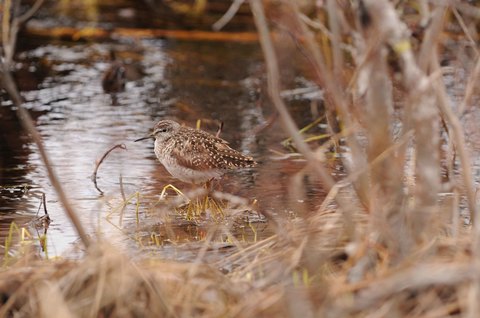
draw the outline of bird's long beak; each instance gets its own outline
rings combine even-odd
[[[134,142],[142,141],[143,140],[155,138],[153,134],[153,133],[150,134],[144,137],[134,140]]]

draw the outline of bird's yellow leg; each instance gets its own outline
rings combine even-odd
[[[179,195],[180,195],[188,202],[190,202],[190,200],[183,192],[173,185],[172,184],[168,184],[163,188],[161,193],[160,196],[160,200],[164,200],[166,195],[166,191],[169,189],[171,189]]]

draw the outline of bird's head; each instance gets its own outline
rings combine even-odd
[[[147,139],[155,139],[161,141],[165,140],[169,137],[181,127],[180,124],[174,121],[170,120],[160,120],[154,127],[153,132],[148,135],[139,139],[135,140],[135,142]]]

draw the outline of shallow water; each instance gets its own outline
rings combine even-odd
[[[156,39],[137,41],[133,43],[97,44],[74,43],[42,45],[25,49],[19,54],[16,74],[21,90],[58,175],[89,234],[109,240],[135,255],[157,255],[179,259],[189,259],[196,256],[194,242],[204,242],[212,225],[221,224],[223,229],[208,237],[213,250],[225,253],[234,241],[249,242],[271,235],[272,230],[261,213],[293,215],[292,205],[304,204],[302,200],[286,195],[291,176],[303,165],[299,160],[271,160],[276,154],[272,149],[288,152],[279,143],[285,137],[277,120],[273,126],[258,133],[253,133],[273,114],[264,92],[264,73],[261,53],[257,44],[189,42]],[[172,118],[193,127],[200,118],[203,129],[215,133],[219,121],[225,123],[221,137],[229,141],[232,147],[255,158],[259,163],[258,167],[230,173],[215,185],[217,190],[245,198],[248,206],[241,207],[236,216],[218,222],[214,217],[184,223],[172,213],[165,217],[165,210],[172,212],[173,208],[158,208],[159,195],[168,183],[188,192],[194,188],[173,179],[155,159],[152,141],[132,143],[136,139],[149,133],[155,122],[163,118]],[[47,235],[49,257],[59,255],[70,257],[77,255],[77,235],[66,216],[48,179],[35,146],[22,130],[17,122],[10,102],[5,97],[1,105],[2,136],[0,143],[1,210],[0,236],[4,238],[12,221],[24,226],[38,211],[42,193],[46,195],[47,209],[52,220]],[[103,92],[100,79],[108,66],[108,53],[111,48],[115,49],[119,58],[126,63],[128,82],[125,91],[112,96]],[[103,195],[96,190],[91,179],[97,160],[115,144],[124,144],[127,150],[115,149],[100,166],[97,181]],[[307,102],[298,98],[295,115],[305,124],[313,121]],[[310,199],[321,194],[321,189],[315,184],[306,186]],[[122,190],[129,203],[122,209]],[[225,206],[225,212],[230,215],[234,207]],[[299,80],[300,88],[309,83]],[[25,225],[31,232],[35,232],[31,226]],[[248,213],[250,221],[243,220]],[[169,199],[176,196],[170,191]]]

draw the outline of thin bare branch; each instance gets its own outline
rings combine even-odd
[[[264,55],[264,59],[267,66],[267,78],[269,95],[275,107],[279,114],[283,124],[287,132],[292,138],[298,150],[306,159],[309,165],[318,176],[327,191],[331,189],[335,183],[333,179],[328,172],[323,166],[319,156],[314,153],[303,139],[298,128],[290,115],[284,102],[281,97],[280,82],[280,78],[277,59],[265,16],[263,5],[261,0],[251,0],[250,5],[254,18],[255,23],[259,34],[260,42]],[[342,209],[345,222],[345,229],[350,238],[355,238],[355,229],[350,216],[352,209],[349,203],[340,198],[336,198],[337,202]]]
[[[32,7],[26,12],[22,15],[17,18],[16,19],[16,23],[19,25],[21,25],[29,20],[40,8],[44,2],[46,0],[36,0]]]
[[[468,155],[465,139],[465,135],[462,124],[458,118],[454,113],[442,80],[438,78],[434,86],[438,99],[437,107],[438,106],[448,124],[449,124],[460,160],[462,168],[462,172],[463,180],[466,191],[469,209],[471,217],[475,224],[478,247],[480,248],[480,221],[476,222],[474,220],[480,220],[479,210],[476,205],[475,196],[474,181],[471,168],[471,161],[469,153]],[[440,66],[438,58],[433,58],[431,62],[434,70],[440,71]]]
[[[417,63],[410,42],[410,32],[406,24],[400,20],[397,12],[391,2],[384,0],[365,0],[361,2],[365,5],[366,14],[371,20],[371,24],[377,32],[381,32],[386,42],[398,57],[402,76],[402,82],[407,92],[409,110],[408,115],[414,125],[415,133],[416,152],[415,171],[416,179],[414,211],[411,232],[419,242],[429,238],[426,230],[430,228],[431,221],[434,217],[437,203],[440,181],[440,160],[438,151],[440,142],[439,116],[432,82]]]
[[[217,31],[221,30],[224,26],[228,24],[238,11],[241,6],[244,2],[246,0],[234,0],[229,8],[221,18],[216,22],[212,25],[212,29],[216,31]]]
[[[280,78],[277,59],[270,34],[265,17],[263,5],[260,0],[251,0],[250,4],[258,31],[260,36],[260,41],[265,58],[265,62],[267,66],[267,73],[268,89],[269,95],[272,100],[274,105],[279,113],[283,123],[288,133],[294,141],[297,148],[312,165],[317,173],[329,190],[334,184],[333,180],[328,173],[323,167],[309,147],[304,141],[302,137],[298,132],[299,130],[290,115],[285,104],[280,95]]]
[[[478,50],[476,41],[474,40],[472,35],[465,24],[464,20],[457,10],[457,8],[453,7],[452,10],[453,13],[464,33],[468,39],[471,45],[471,46],[475,53],[476,57],[480,56],[479,50]]]

